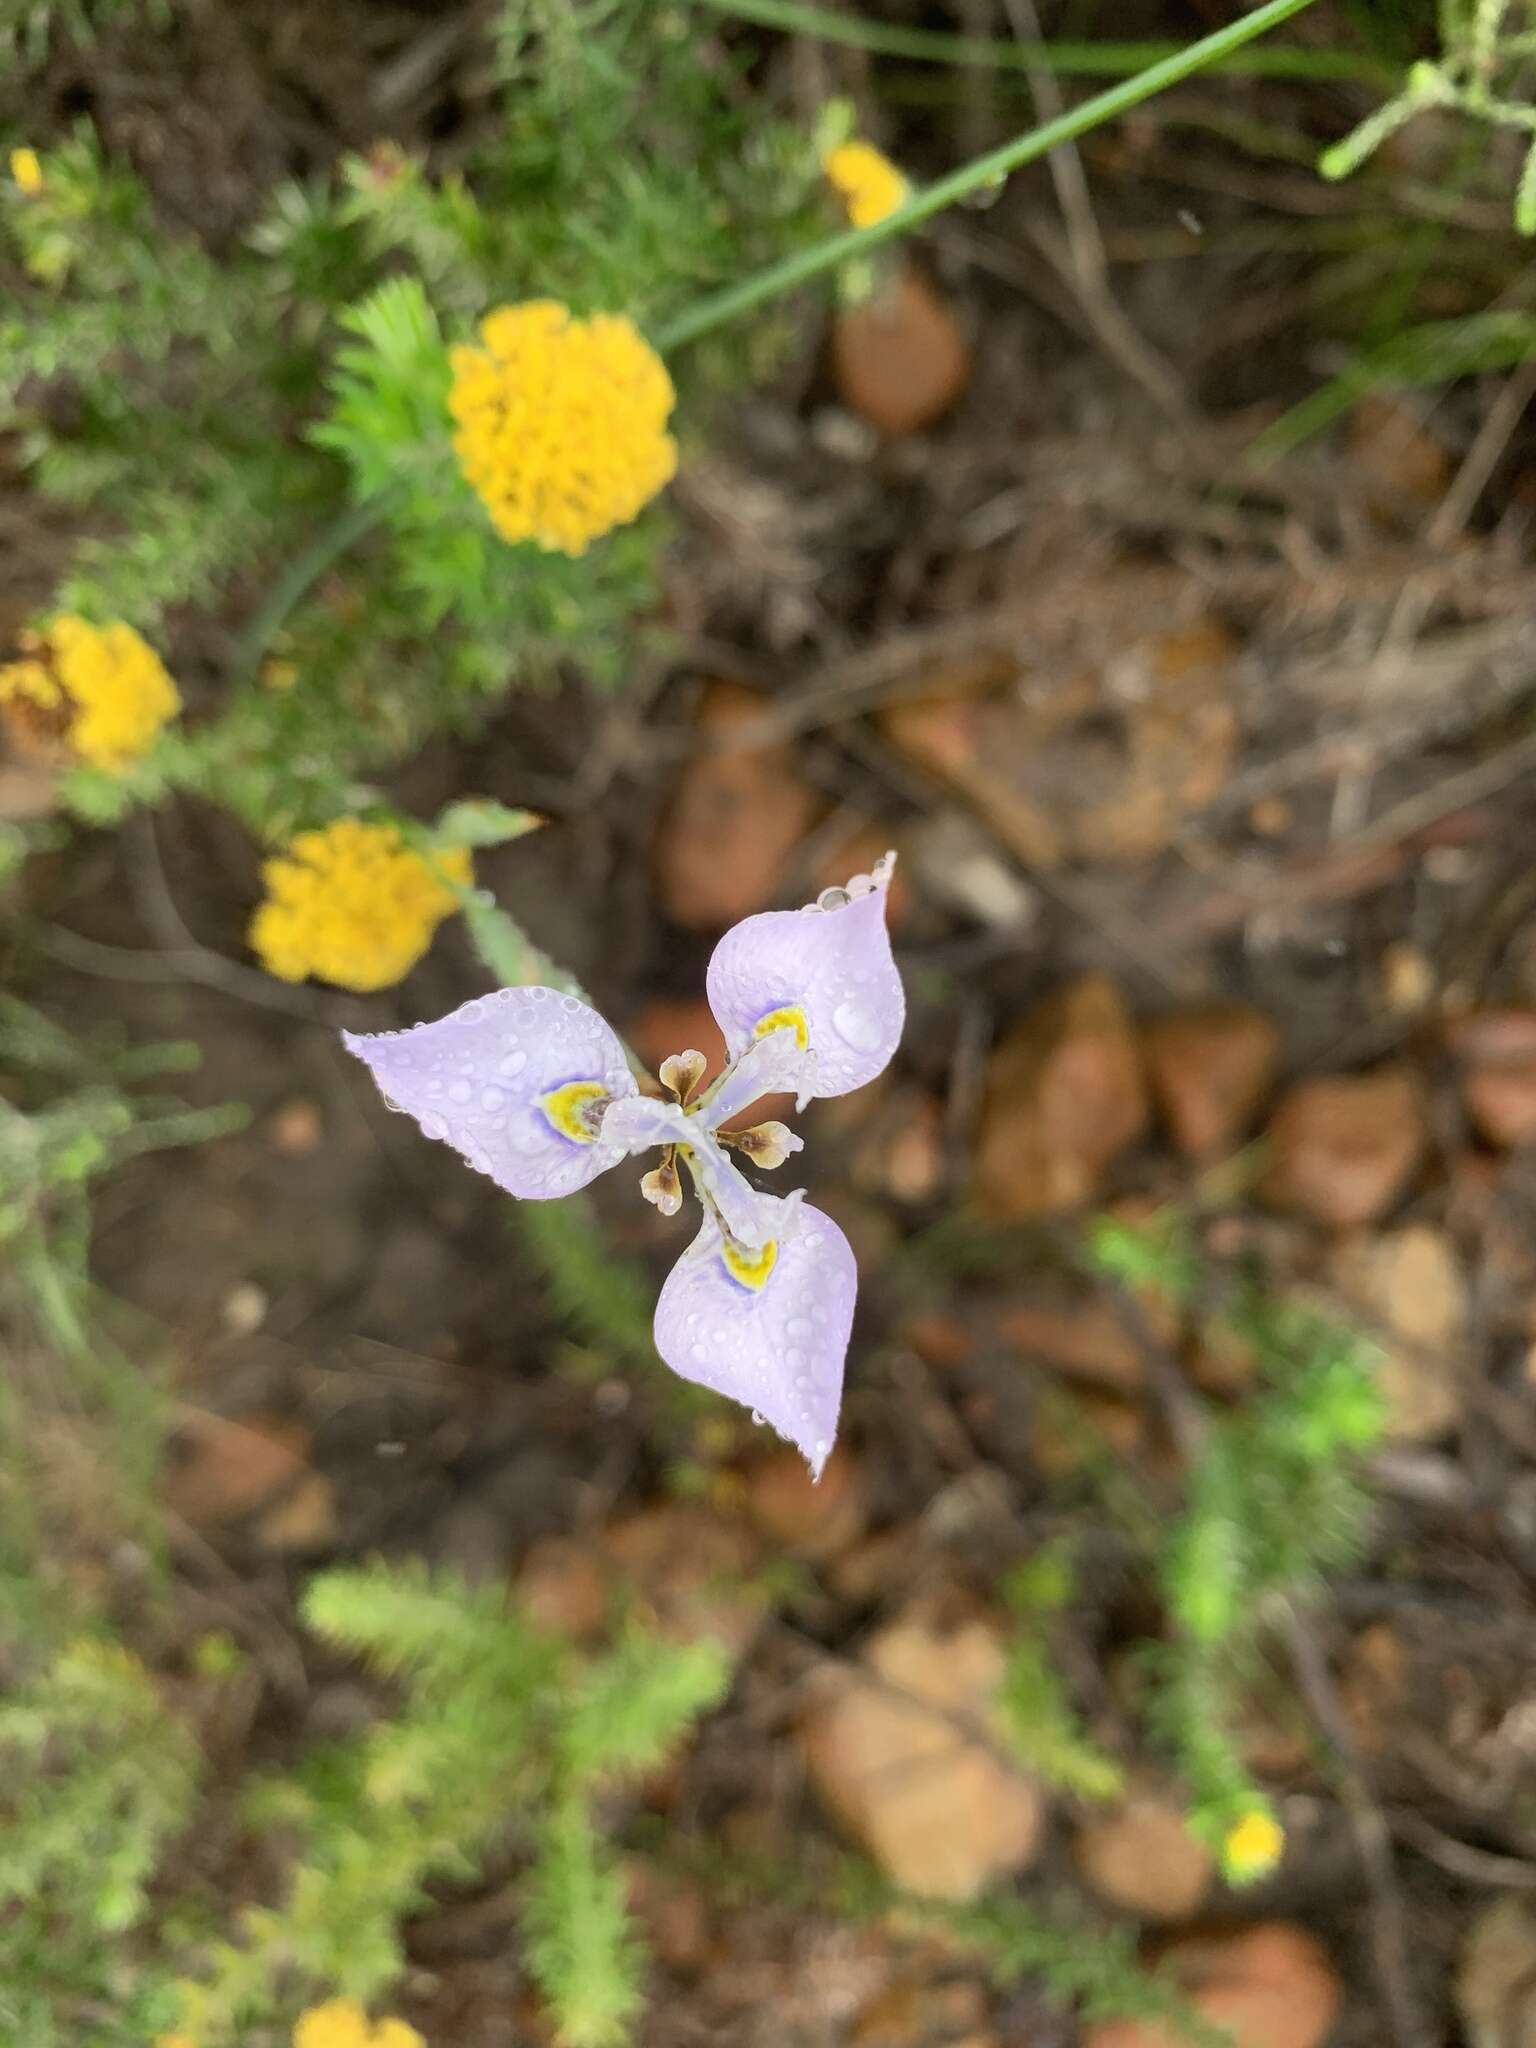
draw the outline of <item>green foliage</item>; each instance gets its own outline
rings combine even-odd
[[[1313,1595],[1324,1576],[1356,1554],[1369,1512],[1360,1459],[1379,1439],[1382,1417],[1375,1350],[1360,1336],[1296,1304],[1272,1299],[1254,1279],[1244,1278],[1226,1315],[1233,1332],[1251,1351],[1258,1386],[1237,1410],[1202,1413],[1199,1446],[1186,1480],[1185,1504],[1163,1540],[1156,1568],[1173,1631],[1146,1654],[1149,1711],[1179,1763],[1191,1796],[1190,1827],[1221,1853],[1245,1818],[1268,1813],[1265,1798],[1243,1762],[1233,1733],[1242,1705],[1262,1672],[1265,1641],[1287,1608]],[[1121,1281],[1161,1286],[1174,1300],[1188,1301],[1196,1275],[1178,1218],[1163,1218],[1143,1233],[1102,1225],[1093,1239],[1095,1255]],[[1246,1873],[1233,1861],[1227,1873],[1237,1883]]]
[[[522,1203],[512,1219],[520,1238],[539,1266],[551,1306],[559,1317],[602,1354],[616,1361],[649,1365],[656,1361],[652,1331],[654,1291],[643,1272],[630,1262],[615,1255],[585,1198],[569,1197],[559,1202]]]
[[[48,1897],[63,1914],[103,1933],[121,1932],[142,1915],[147,1882],[163,1845],[188,1819],[198,1772],[198,1755],[190,1734],[170,1716],[149,1673],[128,1652],[114,1645],[80,1640],[59,1653],[41,1673],[0,1702],[0,1804],[7,1809],[0,1835],[0,1906]]]
[[[1392,134],[1423,112],[1448,110],[1523,139],[1527,151],[1514,202],[1515,227],[1524,235],[1536,234],[1536,104],[1529,96],[1529,61],[1536,52],[1536,20],[1527,0],[1438,0],[1440,54],[1410,64],[1399,91],[1318,160],[1322,176],[1338,180],[1357,170]]]
[[[388,142],[340,163],[333,178],[279,187],[243,245],[217,255],[161,225],[143,185],[105,159],[87,130],[45,153],[39,190],[0,193],[0,223],[31,283],[0,312],[0,428],[17,434],[39,497],[90,523],[48,609],[136,623],[181,667],[168,628],[190,607],[249,619],[212,714],[165,738],[148,768],[111,789],[75,776],[68,795],[97,820],[171,785],[207,794],[272,839],[354,804],[359,777],[410,754],[435,730],[471,730],[510,686],[537,684],[574,657],[598,680],[618,681],[631,651],[634,618],[654,607],[665,515],[654,511],[576,561],[501,542],[456,468],[447,413],[448,348],[488,306],[536,294],[655,319],[820,226],[815,157],[798,129],[760,118],[704,63],[688,12],[639,0],[509,0],[490,25],[506,118],[481,125],[463,170],[443,177]],[[764,361],[765,323],[748,346],[696,362],[694,377]]]
[[[1428,323],[1402,331],[1361,352],[1349,366],[1283,414],[1254,439],[1250,453],[1255,461],[1263,465],[1285,456],[1345,414],[1365,396],[1382,388],[1444,384],[1460,377],[1518,364],[1536,358],[1536,317],[1514,310],[1492,310],[1455,319]]]
[[[555,1801],[542,1828],[524,1916],[530,1966],[559,2020],[568,2048],[609,2048],[628,2039],[629,2025],[641,2002],[640,1960],[624,1903],[622,1873],[603,1852],[585,1796],[569,1789]]]
[[[0,0],[0,53],[9,53],[29,63],[41,62],[53,42],[61,37],[83,45],[114,24],[148,18],[163,23],[168,17],[170,0]]]
[[[1012,1985],[1027,1977],[1041,1982],[1064,2007],[1075,2008],[1084,2023],[1131,2020],[1154,2024],[1191,2048],[1232,2048],[1230,2034],[1202,2019],[1174,1983],[1142,1964],[1135,1934],[1126,1928],[1094,1925],[1075,1912],[1043,1910],[1032,1902],[1006,1895],[989,1898],[973,1906],[921,1908],[925,1916],[938,1921],[950,1936],[976,1949],[1000,1984]]]
[[[182,1044],[131,1047],[102,1035],[79,1038],[15,996],[0,994],[0,1067],[11,1079],[10,1093],[0,1099],[0,1337],[8,1356],[0,1381],[0,1439],[8,1448],[0,1467],[0,1608],[7,1633],[49,1642],[71,1621],[72,1603],[59,1597],[55,1522],[70,1525],[75,1540],[112,1533],[157,1542],[150,1487],[162,1440],[158,1409],[148,1376],[115,1345],[87,1273],[94,1184],[126,1159],[152,1149],[198,1143],[244,1124],[240,1107],[193,1110],[143,1084],[197,1064],[197,1048]],[[55,1484],[53,1466],[81,1471],[97,1462],[110,1466],[115,1484],[105,1495],[95,1482]]]
[[[212,1945],[204,1971],[184,1992],[183,2021],[201,2041],[221,2041],[270,2015],[293,1982],[369,2000],[402,1970],[401,1924],[426,1905],[432,1883],[469,1880],[508,1834],[531,1856],[524,1929],[529,1963],[570,2048],[602,2048],[621,2039],[639,1996],[640,1959],[616,1868],[593,1815],[598,1792],[652,1765],[724,1691],[728,1665],[713,1644],[678,1645],[634,1629],[605,1654],[584,1660],[530,1627],[495,1589],[468,1587],[451,1576],[381,1566],[323,1574],[307,1589],[305,1619],[326,1640],[361,1657],[401,1688],[401,1707],[361,1736],[314,1759],[301,1777],[271,1781],[250,1802],[254,1823],[281,1831],[294,1845],[293,1874],[281,1903],[247,1913],[241,1939]]]
[[[1086,1735],[1051,1653],[1048,1635],[1050,1617],[1069,1607],[1074,1581],[1071,1557],[1062,1545],[1045,1548],[1011,1575],[1003,1590],[1021,1625],[1011,1643],[998,1702],[1008,1735],[1024,1761],[1046,1782],[1085,1799],[1113,1799],[1123,1789],[1123,1771]]]
[[[140,2048],[169,2017],[167,1978],[152,1966],[125,1968],[124,1936],[150,1918],[147,1886],[192,1815],[203,1762],[194,1732],[171,1710],[147,1669],[126,1650],[100,1638],[71,1640],[0,1699],[0,2036],[18,2048]]]

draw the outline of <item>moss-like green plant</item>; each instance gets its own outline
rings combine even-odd
[[[181,2022],[203,2048],[235,2039],[306,1991],[335,1991],[367,2002],[401,1972],[403,1924],[426,1906],[432,1884],[469,1880],[498,1843],[510,1843],[528,1858],[523,1931],[527,1961],[570,2048],[605,2048],[622,2040],[640,1999],[643,1958],[626,1915],[618,1873],[598,1819],[598,1800],[609,1788],[653,1765],[723,1690],[728,1668],[722,1652],[709,1643],[682,1645],[633,1629],[598,1657],[582,1658],[532,1629],[498,1591],[472,1589],[448,1575],[381,1566],[324,1573],[307,1591],[304,1613],[312,1629],[399,1685],[401,1706],[362,1736],[314,1758],[300,1776],[270,1781],[251,1798],[252,1821],[280,1831],[292,1844],[292,1874],[280,1901],[248,1912],[235,1938],[210,1945],[205,1964],[183,1986]]]

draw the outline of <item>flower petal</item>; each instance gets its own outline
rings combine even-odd
[[[858,877],[844,890],[826,891],[816,905],[800,911],[760,913],[739,923],[722,937],[708,965],[708,1000],[734,1058],[740,1059],[760,1036],[780,1038],[772,1086],[795,1086],[802,1100],[843,1094],[864,1085],[882,1071],[894,1053],[904,1022],[905,1002],[885,923],[886,897],[894,856],[888,854],[871,875]],[[736,1110],[745,1106],[729,1076],[721,1095],[730,1094]],[[798,1077],[791,1081],[784,1070],[794,1064]],[[797,1063],[790,1054],[791,1043],[801,1054]]]
[[[728,1231],[742,1244],[755,1250],[771,1235],[781,1199],[754,1190],[735,1167],[700,1116],[687,1114],[679,1105],[637,1095],[611,1108],[603,1130],[631,1152],[671,1143],[685,1147],[689,1166],[703,1193],[714,1202]]]
[[[665,1282],[657,1305],[654,1334],[659,1354],[678,1375],[746,1405],[800,1450],[818,1478],[835,1438],[857,1283],[855,1259],[844,1233],[829,1217],[792,1196],[776,1203],[777,1230],[755,1258],[732,1252],[710,1215]]]
[[[769,1094],[794,1093],[801,1110],[812,1093],[813,1065],[807,1047],[801,1045],[799,1031],[792,1025],[784,1025],[750,1039],[746,1047],[701,1099],[699,1113],[713,1131]]]
[[[442,1019],[398,1032],[342,1036],[348,1048],[367,1064],[387,1102],[414,1116],[426,1136],[450,1143],[474,1167],[513,1195],[536,1200],[576,1191],[625,1156],[631,1147],[617,1131],[611,1136],[594,1112],[632,1096],[636,1088],[618,1037],[597,1013],[576,999],[543,987],[516,987],[473,999]]]

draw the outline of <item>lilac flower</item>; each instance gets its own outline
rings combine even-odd
[[[468,1002],[445,1018],[400,1032],[343,1038],[369,1067],[387,1102],[415,1117],[425,1135],[448,1143],[511,1195],[544,1200],[573,1192],[632,1154],[661,1147],[662,1159],[640,1182],[644,1195],[669,1216],[682,1207],[681,1161],[703,1207],[702,1226],[661,1289],[653,1327],[657,1350],[677,1374],[748,1406],[800,1449],[818,1478],[834,1439],[857,1284],[854,1256],[843,1231],[796,1190],[783,1198],[754,1189],[732,1161],[732,1152],[770,1169],[801,1149],[801,1139],[777,1121],[730,1133],[720,1127],[769,1093],[793,1092],[798,1103],[847,1093],[876,1078],[893,1056],[904,1022],[904,997],[884,921],[894,855],[803,909],[748,917],[721,938],[707,969],[707,994],[731,1056],[723,1075],[701,1092],[704,1056],[690,1049],[665,1060],[659,1072],[672,1101],[640,1095],[617,1035],[587,1004],[544,987],[513,987]]]

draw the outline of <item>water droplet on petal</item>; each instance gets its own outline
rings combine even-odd
[[[499,1063],[498,1072],[510,1079],[520,1073],[527,1064],[528,1056],[525,1051],[516,1050],[508,1053]]]
[[[812,1334],[812,1326],[807,1317],[797,1316],[789,1319],[786,1324],[786,1335],[792,1339],[804,1340]]]
[[[764,1416],[754,1408],[751,1413],[751,1418],[754,1425],[760,1427],[764,1426]]]
[[[500,1088],[493,1086],[487,1086],[482,1092],[480,1098],[480,1107],[487,1111],[494,1111],[500,1108],[506,1099],[504,1093]]]
[[[443,1119],[433,1114],[423,1114],[420,1120],[420,1126],[424,1135],[429,1139],[440,1140],[446,1138],[447,1126]]]
[[[454,1103],[463,1104],[468,1103],[471,1098],[473,1091],[470,1083],[466,1080],[461,1078],[453,1082],[448,1091],[449,1097]]]
[[[871,1052],[879,1049],[883,1034],[879,1020],[873,1013],[856,1000],[851,999],[839,1004],[834,1011],[832,1020],[834,1028],[847,1044],[858,1051]]]

